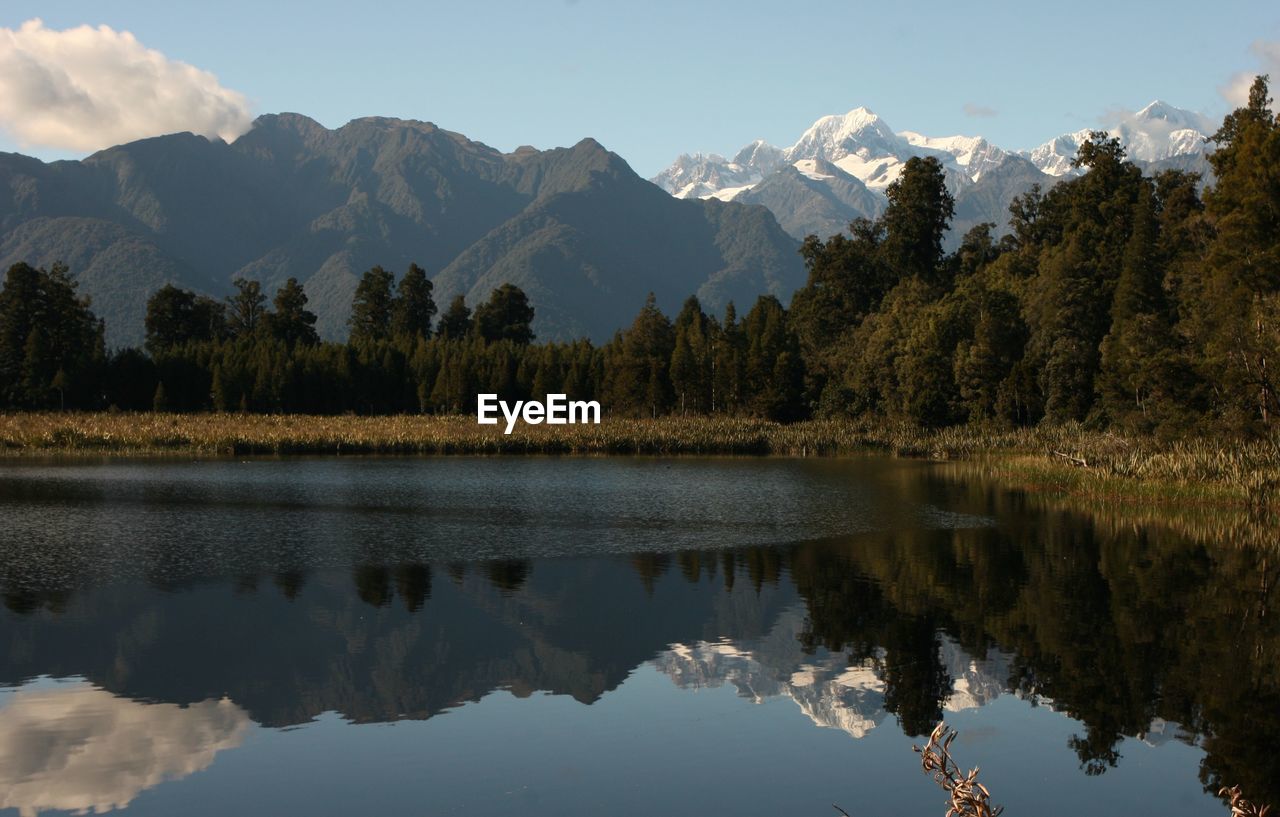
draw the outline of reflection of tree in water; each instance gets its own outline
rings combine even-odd
[[[383,607],[389,605],[393,596],[390,569],[384,565],[366,564],[355,567],[353,577],[358,597],[367,604],[376,607]]]
[[[663,553],[650,553],[637,554],[631,557],[631,564],[640,578],[645,590],[648,595],[652,595],[657,581],[666,573],[670,566],[671,558],[669,554]]]
[[[807,622],[799,637],[803,648],[845,651],[854,665],[873,660],[885,684],[886,706],[909,734],[928,733],[953,685],[941,660],[939,633],[945,633],[973,656],[995,647],[1014,654],[1008,688],[1032,700],[1045,700],[1083,725],[1068,742],[1086,775],[1102,774],[1122,761],[1119,745],[1127,737],[1144,737],[1158,718],[1181,726],[1180,738],[1205,748],[1200,774],[1207,791],[1236,783],[1255,801],[1280,803],[1280,755],[1270,750],[1268,737],[1280,727],[1280,621],[1269,604],[1280,575],[1280,561],[1262,549],[1199,545],[1138,527],[1100,524],[1074,513],[1029,514],[997,514],[1014,522],[1004,527],[883,534],[786,548],[752,548],[720,554],[724,586],[731,587],[739,571],[753,581],[788,574],[806,603]],[[677,554],[675,560],[688,581],[705,575],[709,554]],[[648,588],[667,566],[659,556],[634,557],[633,566]]]
[[[952,680],[940,657],[941,646],[935,621],[929,618],[896,617],[886,632],[882,647],[885,654],[882,662],[885,687],[885,709],[895,714],[904,732],[912,736],[928,735],[942,717],[942,704],[952,691]]]
[[[521,589],[525,583],[531,570],[531,561],[524,559],[500,559],[487,562],[485,566],[485,571],[492,585],[502,593],[508,595],[512,594]]]
[[[427,565],[419,563],[407,563],[392,567],[374,564],[359,565],[354,570],[353,577],[358,597],[366,603],[376,607],[389,606],[397,594],[408,612],[417,612],[423,608],[431,593],[431,571]],[[495,578],[495,585],[499,583]]]
[[[299,570],[286,570],[277,572],[273,578],[273,582],[285,598],[291,601],[296,599],[305,583],[305,574]]]
[[[464,562],[449,562],[446,566],[446,573],[455,585],[462,585],[467,571],[467,566]]]
[[[430,569],[426,564],[415,564],[398,565],[395,571],[396,590],[409,613],[421,610],[430,596],[432,578]]]
[[[792,568],[797,587],[808,604],[808,618],[799,639],[809,653],[820,647],[835,651],[847,651],[851,666],[874,660],[885,684],[885,709],[895,714],[904,732],[914,736],[929,734],[941,717],[942,704],[952,691],[952,681],[941,659],[938,620],[932,616],[894,610],[878,583],[859,571],[856,565],[835,548],[819,546],[797,553]]]
[[[722,571],[725,591],[732,591],[739,570],[744,573],[758,595],[766,584],[778,586],[785,571],[785,549],[770,547],[755,547],[734,550],[714,551],[681,551],[674,554],[655,552],[637,554],[631,557],[631,564],[639,576],[647,592],[651,594],[656,583],[670,568],[673,560],[686,580],[692,583],[700,583],[703,577],[712,578]]]
[[[7,609],[19,615],[29,615],[44,608],[52,613],[59,614],[65,611],[71,595],[70,589],[60,588],[45,590],[38,590],[20,587],[6,588],[0,596]]]
[[[708,577],[712,577],[716,574],[717,560],[717,554],[710,551],[682,551],[675,556],[682,574],[687,580],[695,584],[700,583],[704,572]]]

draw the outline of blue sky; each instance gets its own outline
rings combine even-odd
[[[686,2],[607,3],[602,0],[535,0],[475,3],[221,0],[196,4],[142,0],[6,0],[0,8],[0,28],[12,29],[37,16],[51,29],[103,24],[133,33],[142,45],[215,74],[221,85],[247,96],[253,113],[303,112],[332,127],[364,114],[424,119],[508,151],[524,143],[546,148],[593,136],[649,177],[683,151],[731,152],[755,137],[787,145],[814,119],[865,104],[895,127],[937,135],[977,132],[1008,148],[1029,148],[1061,132],[1099,124],[1111,110],[1135,109],[1156,98],[1218,118],[1229,109],[1221,91],[1236,73],[1267,68],[1262,46],[1280,41],[1280,4],[1258,0],[1199,3],[1078,2],[1030,3],[750,2]],[[20,150],[47,158],[83,155],[86,151],[18,143],[11,127],[0,138],[0,150]]]

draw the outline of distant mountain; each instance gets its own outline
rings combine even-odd
[[[981,222],[994,222],[1001,233],[1007,229],[1008,203],[1037,183],[1046,188],[1073,171],[1069,164],[1090,130],[1061,135],[1030,151],[1014,152],[997,146],[980,136],[931,137],[912,131],[894,131],[880,116],[861,106],[846,114],[821,117],[788,148],[775,147],[757,139],[730,160],[711,154],[684,155],[652,181],[678,198],[707,198],[763,204],[771,210],[785,230],[797,239],[813,233],[823,237],[845,229],[852,218],[876,216],[885,206],[884,190],[898,177],[905,162],[913,156],[933,156],[941,162],[957,207],[948,244],[955,247],[966,230]],[[1153,169],[1177,167],[1207,174],[1205,137],[1214,130],[1210,121],[1201,115],[1157,101],[1110,128],[1136,162]]]
[[[799,239],[810,233],[825,237],[845,230],[851,221],[858,217],[874,218],[884,210],[887,200],[869,190],[860,180],[824,159],[808,159],[785,165],[759,183],[734,198],[735,202],[763,205],[773,212],[784,230]]]
[[[667,311],[695,292],[717,311],[731,299],[745,305],[764,292],[787,299],[805,278],[795,243],[764,207],[672,198],[636,175],[622,159],[589,138],[570,148],[541,151],[523,147],[508,155],[426,122],[361,118],[333,131],[300,114],[261,116],[250,131],[230,145],[185,133],[148,139],[102,151],[81,161],[45,163],[15,154],[0,154],[0,267],[22,260],[43,265],[65,260],[107,324],[110,345],[139,342],[147,295],[168,281],[217,296],[227,294],[236,275],[260,280],[269,291],[294,276],[304,284],[324,337],[344,338],[351,297],[361,272],[376,263],[400,273],[414,260],[435,274],[438,303],[462,292],[473,305],[508,280],[526,289],[536,310],[535,330],[542,339],[588,336],[601,340],[631,320],[651,289]]]
[[[959,198],[966,189],[1018,158],[980,137],[959,136],[936,138],[910,131],[896,132],[877,114],[861,106],[843,115],[825,116],[814,123],[788,148],[778,148],[758,140],[747,146],[730,161],[714,155],[685,155],[652,181],[678,198],[709,198],[762,204],[770,209],[787,232],[798,240],[811,233],[824,237],[846,229],[852,218],[878,216],[887,204],[883,191],[898,177],[906,161],[914,156],[933,156],[942,163],[950,190]],[[1008,201],[1026,188],[1009,189],[989,183],[969,203],[967,208],[988,207],[975,220],[1003,223]],[[1006,181],[1016,175],[1006,170],[996,175]]]
[[[761,140],[756,140],[743,148],[730,160],[715,154],[682,155],[669,167],[651,181],[679,198],[717,198],[728,201],[737,193],[754,185],[783,163],[783,152]]]
[[[1207,117],[1156,100],[1134,114],[1125,117],[1117,124],[1109,128],[1099,128],[1118,138],[1125,148],[1130,159],[1147,163],[1159,162],[1182,156],[1202,155],[1207,152],[1206,138],[1218,129]],[[1083,129],[1072,133],[1064,134],[1022,154],[1044,173],[1054,176],[1062,176],[1074,173],[1071,163],[1080,145],[1094,129]]]
[[[973,182],[955,192],[955,210],[948,239],[948,246],[954,248],[968,230],[980,223],[993,223],[997,225],[996,235],[1003,235],[1007,230],[1009,205],[1015,197],[1029,190],[1037,184],[1046,189],[1059,180],[1042,172],[1026,158],[1008,154],[999,164],[983,174]]]

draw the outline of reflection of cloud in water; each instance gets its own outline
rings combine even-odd
[[[31,817],[43,810],[66,810],[81,813],[99,813],[125,807],[141,792],[166,780],[182,778],[209,767],[218,751],[239,746],[251,722],[245,712],[228,699],[206,701],[186,707],[170,704],[146,704],[119,698],[86,683],[26,688],[0,698],[0,809],[16,808],[22,817]]]

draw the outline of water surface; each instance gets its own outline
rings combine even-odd
[[[910,747],[943,716],[962,733],[954,748],[1013,814],[1226,814],[1216,788],[1239,783],[1255,798],[1280,802],[1280,762],[1266,742],[1280,720],[1280,627],[1269,605],[1279,570],[1267,551],[1103,517],[947,474],[928,464],[883,459],[349,458],[192,462],[2,463],[0,477],[0,815],[121,811],[131,815],[833,814],[832,803],[864,815],[942,815],[944,796],[921,772]]]

